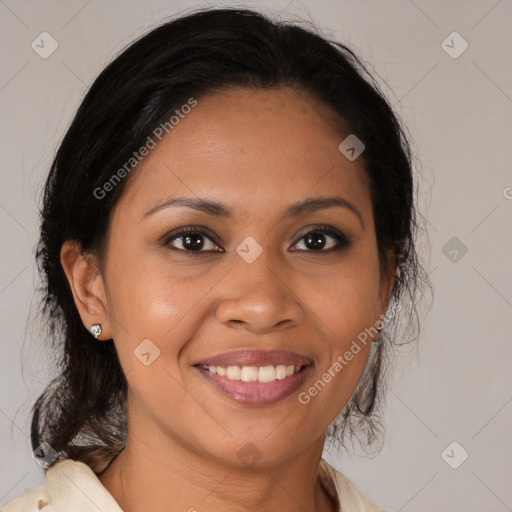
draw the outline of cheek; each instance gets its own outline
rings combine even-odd
[[[324,327],[328,336],[338,341],[334,344],[338,350],[343,350],[346,343],[355,338],[362,332],[375,324],[378,305],[379,283],[379,274],[377,264],[373,257],[366,258],[354,253],[353,257],[348,258],[334,270],[308,279],[308,289],[304,291],[309,307],[321,321],[319,327]]]
[[[176,379],[181,380],[177,366],[178,356],[183,347],[195,334],[209,313],[208,308],[209,301],[205,295],[223,275],[218,272],[212,272],[192,278],[178,265],[164,265],[161,258],[155,258],[134,250],[130,252],[129,247],[115,254],[112,250],[111,262],[108,272],[110,302],[109,306],[112,323],[112,329],[117,351],[125,373],[134,371],[139,375],[141,364],[140,355],[150,351],[149,360],[153,360],[153,353],[158,354],[151,365],[170,372]],[[148,373],[149,385],[153,376]]]
[[[156,326],[171,328],[177,317],[186,306],[188,301],[187,296],[188,287],[182,281],[175,270],[174,275],[166,276],[161,260],[144,251],[134,243],[125,243],[121,240],[114,237],[107,267],[108,283],[111,298],[110,311],[120,323],[125,322],[126,332],[120,331],[119,336],[125,336],[127,330],[133,338],[147,337]],[[159,325],[165,320],[165,325]]]
[[[317,325],[328,348],[328,354],[318,371],[320,378],[331,391],[327,393],[317,393],[318,406],[324,407],[336,416],[338,408],[343,408],[355,389],[367,363],[372,341],[372,335],[376,337],[375,322],[379,319],[376,312],[379,287],[379,273],[373,258],[354,257],[346,260],[346,265],[340,267],[338,271],[330,276],[315,280],[315,286],[309,287],[308,304],[317,320]]]

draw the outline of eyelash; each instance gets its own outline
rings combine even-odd
[[[325,225],[321,225],[312,228],[303,234],[294,245],[295,245],[302,240],[308,235],[314,233],[319,233],[328,235],[335,239],[338,243],[337,246],[330,249],[317,251],[311,250],[298,250],[298,252],[307,252],[315,254],[324,254],[337,253],[349,248],[352,244],[352,240],[348,239],[344,234],[329,226]],[[164,240],[163,245],[167,246],[176,239],[192,234],[200,235],[207,238],[212,241],[215,245],[219,245],[214,239],[214,237],[199,227],[190,226],[181,228],[169,234]],[[206,253],[219,252],[224,252],[222,251],[203,251],[205,250],[196,251],[181,249],[172,247],[172,250],[184,252],[194,255],[198,255]]]

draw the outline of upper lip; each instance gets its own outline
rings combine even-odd
[[[212,356],[206,357],[193,365],[195,366],[203,364],[210,366],[252,366],[275,365],[288,365],[303,366],[313,363],[310,359],[302,355],[286,350],[236,350]]]

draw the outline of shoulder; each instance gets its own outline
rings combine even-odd
[[[46,486],[44,485],[33,490],[27,492],[8,503],[0,512],[25,512],[40,511],[49,501],[49,496],[46,490]]]
[[[107,490],[103,486],[97,476],[89,466],[79,461],[66,459],[49,468],[46,472],[44,485],[24,494],[7,504],[0,512],[63,512],[68,510],[69,503],[80,504],[80,510],[84,512],[92,511],[97,512],[98,508],[106,512],[123,512]]]
[[[351,512],[386,512],[379,508],[364,496],[354,484],[343,474],[328,463],[325,459],[321,459],[320,466],[320,474],[322,479],[326,485],[336,497],[342,511]]]

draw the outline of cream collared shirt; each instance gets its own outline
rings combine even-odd
[[[102,484],[91,468],[87,465],[78,461],[68,459],[55,464],[46,471],[45,484],[16,498],[4,507],[0,512],[119,512],[123,512],[112,496]],[[364,497],[350,480],[322,459],[320,463],[319,474],[327,490],[336,501],[340,512],[383,512]]]

